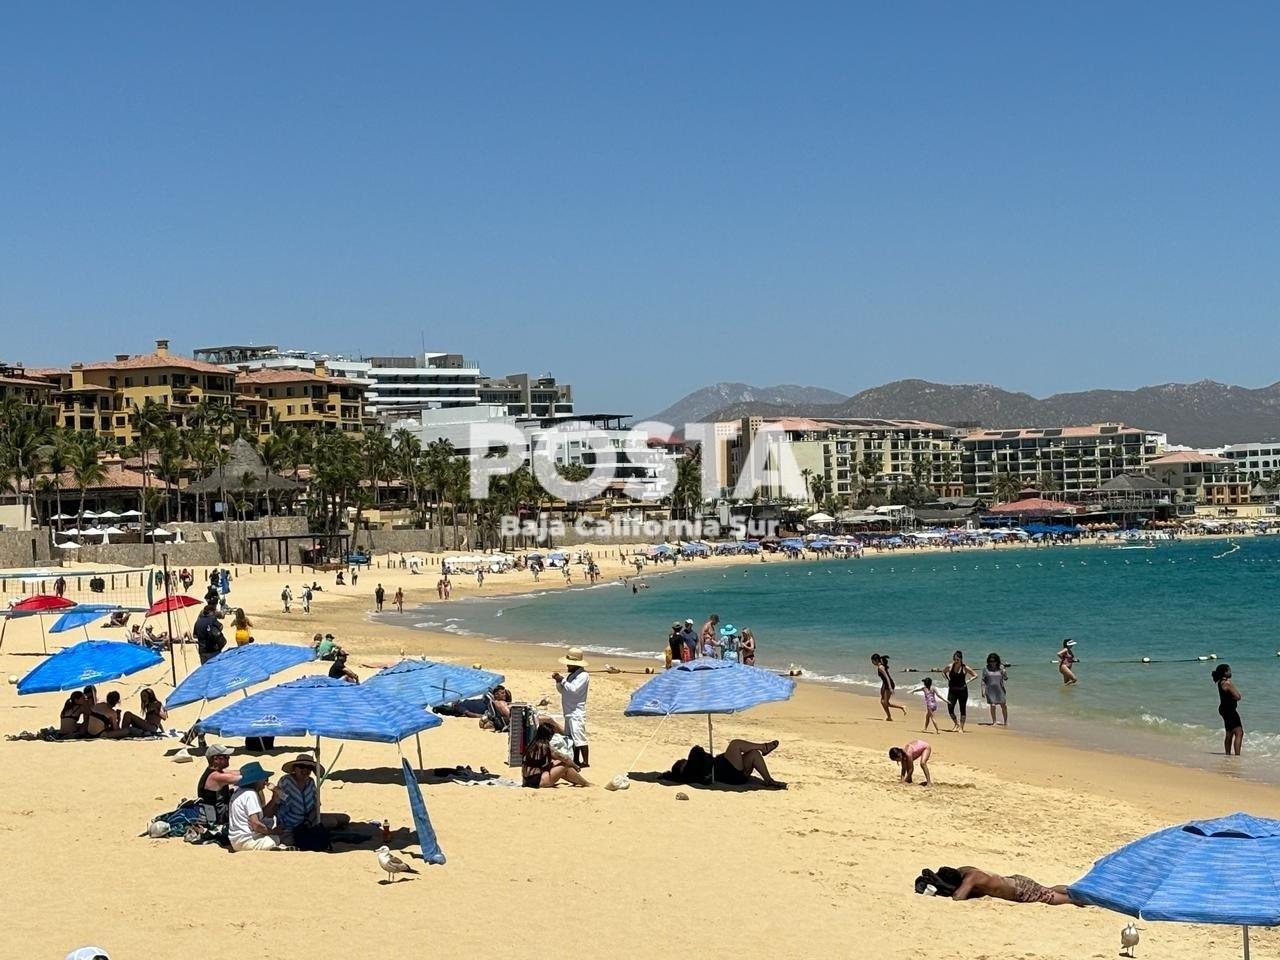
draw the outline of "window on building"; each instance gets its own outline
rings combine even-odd
[[[294,405],[286,405],[286,415],[294,415]]]
[[[124,377],[124,387],[127,389],[133,387],[132,377]]]

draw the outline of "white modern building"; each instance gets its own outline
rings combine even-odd
[[[592,468],[598,464],[608,467],[611,477],[600,497],[610,499],[658,500],[667,495],[675,476],[675,456],[659,445],[644,431],[627,428],[625,415],[611,414],[567,415],[544,417],[511,417],[504,405],[481,404],[474,406],[422,410],[414,418],[391,421],[390,430],[407,429],[416,436],[424,449],[437,440],[448,440],[456,453],[478,461],[500,450],[522,445],[517,452],[526,464],[532,463],[533,451],[541,450],[560,467],[579,465]],[[519,434],[519,445],[512,439]]]
[[[299,350],[282,350],[274,345],[238,345],[202,348],[193,352],[196,358],[238,370],[273,369],[311,369],[317,361],[325,363],[330,375],[358,380],[366,384],[365,407],[368,414],[386,422],[416,415],[421,411],[503,405],[510,416],[543,417],[567,416],[573,413],[572,387],[558,382],[549,374],[534,376],[518,372],[501,377],[485,377],[479,367],[459,354],[432,352],[409,356],[376,356],[353,361],[342,356]]]
[[[1271,441],[1230,444],[1216,452],[1223,458],[1233,462],[1237,471],[1248,477],[1252,481],[1266,480],[1273,476],[1280,477],[1280,439]]]

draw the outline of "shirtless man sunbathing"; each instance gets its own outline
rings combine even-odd
[[[1049,905],[1083,905],[1074,900],[1065,885],[1047,887],[1023,875],[1011,875],[1007,877],[984,871],[972,866],[963,866],[958,868],[941,867],[936,871],[924,870],[916,882],[917,892],[924,893],[932,889],[936,895],[947,896],[959,901],[988,897],[1018,903],[1041,903]]]

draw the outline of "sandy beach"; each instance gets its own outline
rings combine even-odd
[[[603,670],[610,658],[594,656],[590,702],[593,789],[532,791],[496,786],[426,785],[423,791],[449,864],[385,886],[371,847],[332,854],[228,854],[215,847],[139,837],[151,817],[193,793],[203,762],[173,763],[176,741],[0,742],[0,859],[9,866],[9,933],[0,956],[59,957],[74,945],[98,943],[118,957],[305,955],[312,958],[417,956],[425,950],[494,949],[536,956],[586,951],[619,957],[806,956],[822,951],[907,956],[1068,958],[1116,956],[1123,918],[1100,910],[938,900],[914,895],[911,882],[922,867],[969,864],[1052,883],[1071,882],[1114,847],[1170,823],[1240,811],[1280,817],[1280,790],[1216,773],[1084,750],[998,728],[932,736],[934,787],[902,785],[884,752],[918,732],[918,716],[887,725],[874,699],[803,683],[791,701],[716,720],[714,736],[783,741],[769,765],[791,788],[784,792],[675,788],[646,780],[707,737],[705,718],[626,719],[621,712],[631,690],[644,680],[642,661],[613,658],[620,674]],[[384,569],[362,572],[358,589],[339,588],[324,574],[310,615],[280,613],[279,591],[301,575],[242,568],[230,599],[250,613],[257,639],[304,642],[316,631],[335,632],[362,676],[407,654],[478,664],[504,674],[518,701],[558,700],[549,676],[558,654],[548,647],[499,643],[383,624],[371,612],[374,585],[405,589],[406,608],[435,598],[436,572]],[[395,746],[348,742],[323,792],[324,807],[366,821],[391,820],[396,845],[417,853]],[[421,736],[426,767],[483,766],[505,775],[506,737],[480,730],[475,720],[451,719]],[[1239,955],[1239,930],[1144,923],[1142,955],[1182,958]],[[54,723],[63,695],[19,696],[7,683],[0,692],[0,730],[9,734]],[[39,626],[28,620],[11,622],[0,659],[4,675],[23,675],[38,662]],[[169,680],[168,665],[114,683],[132,707],[140,684]],[[486,594],[534,589],[528,573],[489,577]],[[271,771],[309,743],[287,743],[261,762]],[[1280,949],[1280,935],[1258,931],[1254,948],[1264,957]],[[601,784],[630,769],[631,789],[609,793]],[[183,729],[197,717],[194,706],[175,711],[169,724]],[[456,597],[476,590],[471,578],[457,577]],[[536,589],[556,588],[562,578],[550,570]],[[602,565],[606,578],[625,572],[616,559]],[[323,755],[331,759],[339,744],[324,741]],[[313,664],[278,679],[317,671]]]

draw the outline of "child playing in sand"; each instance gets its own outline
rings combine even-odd
[[[926,741],[918,739],[910,742],[903,747],[894,747],[889,750],[889,758],[900,764],[900,780],[909,783],[913,782],[914,764],[918,762],[924,775],[924,780],[922,785],[927,787],[931,785],[931,778],[928,766],[928,761],[931,755],[931,747]]]
[[[923,732],[928,732],[931,723],[935,732],[940,732],[935,717],[938,706],[937,692],[933,689],[932,678],[926,677],[923,681],[922,691],[926,713]]]

